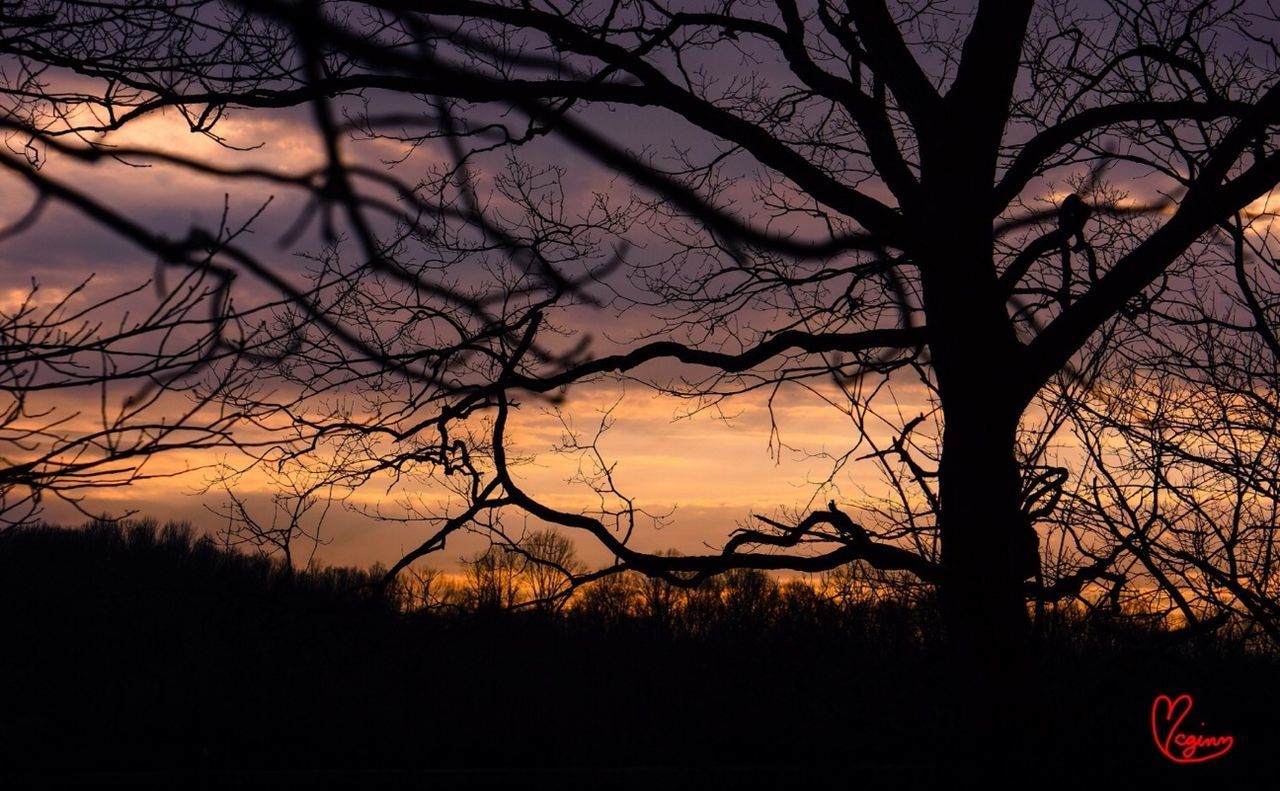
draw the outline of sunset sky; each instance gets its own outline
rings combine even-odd
[[[816,392],[786,384],[773,396],[767,388],[725,402],[720,409],[695,410],[696,402],[655,394],[634,383],[609,382],[578,385],[572,389],[562,417],[590,437],[609,405],[616,423],[599,443],[620,487],[642,510],[671,516],[661,530],[645,528],[634,541],[640,549],[676,548],[687,553],[720,545],[731,530],[757,513],[786,519],[832,500],[854,507],[884,490],[872,462],[848,463],[824,489],[833,461],[863,441],[848,415],[822,400],[847,401],[830,381],[811,380]],[[304,212],[305,195],[258,181],[220,179],[161,164],[141,168],[110,160],[87,166],[50,151],[43,173],[66,184],[92,184],[92,193],[107,205],[161,233],[180,238],[193,225],[214,225],[227,204],[234,226],[271,201],[253,226],[246,247],[271,263],[273,270],[296,281],[306,265],[293,253],[318,251],[321,242],[314,222],[299,239],[282,248],[278,241]],[[93,282],[80,301],[134,287],[156,273],[151,256],[57,202],[52,204],[34,227],[0,245],[0,306],[11,310],[23,300],[33,278],[40,284],[39,302],[54,302],[92,274]],[[292,110],[232,110],[216,130],[233,151],[193,132],[177,112],[159,113],[129,124],[108,138],[115,145],[166,151],[228,166],[261,168],[284,175],[308,171],[325,162],[321,137],[307,108]],[[208,510],[225,504],[217,490],[200,493],[209,483],[208,465],[244,462],[219,450],[193,454],[174,453],[150,460],[144,471],[154,474],[201,468],[188,474],[143,481],[126,488],[86,492],[83,506],[90,511],[189,520],[208,532],[217,530],[220,521]],[[563,437],[560,418],[536,398],[526,398],[510,428],[515,450],[534,459],[517,472],[529,491],[548,503],[572,510],[591,506],[595,497],[585,485],[571,482],[579,460],[551,452]],[[376,522],[350,509],[331,512],[323,532],[332,543],[319,549],[321,561],[338,564],[390,563],[423,540],[430,529],[421,525]],[[582,118],[620,144],[666,156],[681,149],[695,159],[715,150],[706,138],[660,110],[594,108],[583,111]],[[565,211],[585,211],[597,194],[623,200],[630,188],[617,173],[593,164],[551,135],[524,148],[521,157],[535,167],[562,166]],[[448,160],[441,150],[385,140],[346,141],[351,161],[390,171],[409,183]],[[573,328],[590,335],[595,353],[610,354],[653,325],[653,312],[578,308],[563,315]],[[404,499],[431,506],[448,502],[441,493],[404,479],[393,486],[368,486],[350,497],[350,505],[398,516]],[[871,427],[871,438],[882,445],[893,437],[892,428],[931,410],[925,389],[903,376],[894,379],[887,421]],[[1053,210],[1083,174],[1082,168],[1066,168],[1038,181],[1022,195],[1027,211]],[[760,173],[748,162],[715,197],[747,215],[757,210]],[[641,266],[668,255],[670,244],[642,226],[629,230],[628,264]],[[7,174],[0,177],[0,223],[12,222],[30,206],[31,192]],[[1108,175],[1132,206],[1157,199],[1162,183],[1127,179],[1123,163]],[[263,509],[272,490],[269,479],[256,471],[238,479],[235,490]],[[90,422],[98,407],[95,393],[41,395],[60,409],[81,409]],[[446,567],[486,545],[480,536],[462,536],[432,562]],[[242,282],[233,293],[238,308],[249,308],[264,292]],[[81,518],[64,504],[50,501],[44,514],[51,520],[73,522]],[[651,365],[634,373],[662,380],[687,369]],[[579,549],[592,564],[608,560],[603,551],[584,540]],[[778,62],[749,63],[765,78],[783,76]],[[863,189],[874,197],[889,200],[887,188],[871,180]],[[149,289],[132,298],[132,309],[143,309],[154,296]],[[739,63],[710,63],[727,74],[752,60],[744,53]],[[821,226],[788,216],[801,233]],[[1254,215],[1270,212],[1269,198],[1250,207]],[[1262,234],[1270,224],[1265,216],[1252,230]],[[128,388],[116,388],[111,397],[127,398]],[[402,97],[392,110],[413,109]],[[480,167],[500,165],[496,154]],[[611,285],[625,290],[620,274]],[[779,433],[771,432],[770,407]]]
[[[779,434],[771,436],[768,388],[731,399],[717,408],[697,410],[697,402],[614,382],[577,385],[562,408],[563,417],[589,438],[611,404],[614,424],[599,446],[616,468],[618,486],[644,511],[667,516],[659,529],[643,517],[633,545],[646,551],[673,548],[689,553],[717,548],[732,529],[758,514],[786,518],[824,505],[829,498],[852,507],[884,492],[883,480],[870,462],[850,462],[824,487],[833,459],[849,452],[859,440],[850,417],[822,399],[843,400],[830,381],[815,381],[816,393],[798,385],[784,385],[772,400]],[[180,237],[192,224],[215,224],[228,200],[232,225],[273,200],[256,223],[248,246],[283,272],[301,271],[294,250],[316,250],[321,244],[314,231],[286,249],[276,242],[303,210],[302,195],[252,181],[227,182],[164,165],[136,169],[110,160],[88,167],[51,152],[44,172],[69,183],[91,183],[103,202],[161,231]],[[11,311],[25,298],[34,277],[40,285],[39,303],[55,301],[91,274],[94,282],[80,301],[136,286],[154,275],[154,260],[117,236],[55,203],[32,229],[0,245],[0,304]],[[117,145],[168,151],[235,165],[264,167],[284,174],[304,171],[322,162],[320,142],[308,115],[293,110],[231,113],[218,131],[229,143],[254,150],[230,151],[191,131],[175,113],[152,116],[111,135]],[[223,521],[208,510],[225,508],[226,498],[212,483],[209,465],[244,463],[234,452],[179,452],[154,458],[144,468],[150,474],[192,472],[142,481],[126,488],[86,491],[82,505],[90,512],[188,520],[204,531],[215,532]],[[330,543],[317,549],[317,558],[329,564],[390,564],[430,534],[430,526],[371,520],[362,510],[400,516],[405,500],[430,506],[449,502],[441,492],[410,480],[391,486],[367,486],[329,513],[322,532]],[[595,494],[573,478],[580,459],[552,452],[562,439],[562,422],[549,404],[527,398],[510,429],[516,450],[535,459],[519,469],[519,479],[548,504],[574,510],[595,504]],[[574,313],[601,354],[645,327],[645,316],[602,308]],[[595,191],[625,194],[625,185],[597,168],[569,166],[564,177],[567,204],[585,206]],[[898,425],[930,410],[925,389],[903,377],[895,383],[896,413],[888,416]],[[620,134],[677,142],[678,127],[660,115],[634,112]],[[405,156],[407,148],[390,140],[352,142],[349,153],[370,166]],[[236,492],[268,518],[272,481],[257,471],[237,479]],[[427,564],[447,569],[488,545],[482,536],[464,533]],[[10,222],[28,208],[28,189],[1,175],[5,187],[0,222]],[[83,410],[84,426],[92,425],[98,393],[42,395],[58,407]],[[633,230],[632,262],[659,254],[663,242]],[[403,179],[433,163],[429,151],[417,151],[394,170]],[[65,504],[50,499],[43,514],[52,521],[79,522],[83,518]],[[608,562],[608,552],[584,539],[578,549],[592,565]],[[559,163],[566,152],[554,142],[533,149],[533,156]],[[1064,189],[1046,183],[1040,199],[1050,205],[1060,200]],[[882,446],[894,436],[886,422],[872,435]],[[235,295],[241,308],[254,299],[254,291],[240,288]],[[737,187],[747,202],[754,182],[746,177]],[[155,298],[149,289],[134,299],[136,309]],[[1268,199],[1250,207],[1266,215]],[[652,364],[636,373],[644,377],[660,367]]]
[[[665,527],[638,531],[634,545],[642,549],[708,550],[754,513],[776,516],[783,510],[804,512],[834,497],[844,503],[859,500],[879,479],[866,463],[849,464],[825,489],[819,485],[831,472],[832,458],[845,453],[858,441],[849,417],[820,398],[839,398],[831,382],[814,382],[818,394],[798,385],[784,385],[772,401],[778,434],[771,438],[768,389],[735,398],[716,408],[698,410],[696,402],[651,392],[635,383],[609,382],[576,386],[561,409],[564,419],[590,437],[609,407],[616,424],[603,437],[600,450],[618,465],[615,478],[640,509],[669,516]],[[161,165],[138,169],[110,161],[87,167],[51,152],[44,171],[71,184],[90,182],[104,203],[176,237],[194,223],[216,223],[228,195],[233,225],[275,197],[254,228],[250,247],[284,271],[298,271],[299,262],[274,242],[302,209],[301,196],[251,182],[228,183]],[[11,310],[25,298],[33,276],[41,286],[37,302],[53,302],[92,274],[94,283],[80,300],[136,286],[154,275],[154,260],[107,230],[55,203],[36,226],[0,246],[0,297]],[[321,162],[318,139],[307,116],[288,112],[241,112],[224,121],[219,133],[236,146],[261,146],[249,152],[228,151],[190,130],[175,113],[149,118],[111,136],[117,145],[154,148],[240,165],[264,166],[285,173],[303,171]],[[221,521],[207,510],[226,503],[219,490],[202,493],[212,479],[206,469],[142,482],[125,488],[87,491],[82,505],[90,511],[189,520],[205,531],[217,531]],[[562,439],[562,423],[550,405],[530,398],[517,414],[510,431],[520,453],[536,454],[535,462],[519,469],[520,480],[550,504],[573,509],[595,500],[583,484],[569,484],[579,460],[550,452]],[[332,564],[390,563],[425,538],[427,527],[373,521],[351,510],[334,510],[323,528],[332,543],[319,549],[317,558]],[[643,323],[643,317],[619,317],[605,308],[579,313],[602,353]],[[440,496],[404,482],[390,490],[370,486],[351,497],[352,504],[396,514],[404,497],[436,502]],[[238,459],[221,451],[172,453],[148,461],[147,473],[168,473]],[[568,168],[565,182],[567,200],[586,202],[594,189],[623,189],[589,168]],[[47,403],[83,410],[82,423],[90,426],[97,409],[97,392],[46,394]],[[253,473],[239,479],[235,491],[269,514],[270,480]],[[5,175],[1,222],[10,222],[28,208],[27,190]],[[369,163],[404,155],[403,148],[385,140],[355,143],[350,150]],[[901,415],[908,419],[929,410],[924,389],[904,382],[898,389]],[[445,567],[487,545],[486,539],[468,534],[430,562]],[[49,501],[44,515],[52,521],[78,522],[83,519],[64,503]],[[583,557],[594,564],[608,561],[607,554],[587,540],[579,543]],[[422,166],[420,154],[398,166],[398,176]],[[301,250],[320,246],[314,235],[293,245]],[[136,308],[155,298],[149,289],[134,299]],[[252,290],[236,291],[239,307],[253,298]],[[655,124],[654,134],[670,133],[666,126]],[[641,128],[650,116],[637,115]],[[881,441],[891,437],[886,424]]]

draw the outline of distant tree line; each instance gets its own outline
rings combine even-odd
[[[250,553],[223,533],[202,535],[188,523],[143,519],[88,522],[77,530],[43,523],[15,527],[3,533],[0,550],[11,562],[0,563],[15,589],[36,588],[40,571],[13,566],[29,553],[64,557],[65,574],[75,575],[78,557],[91,577],[108,568],[112,579],[154,583],[157,570],[172,586],[217,588],[218,595],[305,605],[309,609],[375,609],[389,616],[441,623],[476,618],[553,624],[585,635],[635,631],[681,639],[739,635],[834,631],[869,643],[886,642],[901,648],[935,646],[943,633],[937,589],[903,572],[883,571],[858,562],[819,574],[786,578],[751,569],[734,569],[687,586],[634,572],[610,573],[585,584],[571,585],[571,576],[584,567],[570,539],[550,529],[530,531],[517,544],[496,544],[462,559],[458,572],[412,566],[394,577],[379,563],[363,568],[324,565],[313,557],[305,567],[296,569],[269,548]],[[1212,635],[1200,624],[1171,619],[1160,588],[1151,588],[1144,597],[1135,593],[1118,610],[1109,599],[1074,601],[1038,610],[1033,620],[1038,644],[1113,643],[1143,635],[1163,641],[1239,647],[1261,654],[1273,654],[1276,646],[1247,619],[1215,618]]]
[[[290,770],[423,771],[416,787],[446,787],[455,769],[505,769],[535,787],[613,787],[611,773],[588,785],[556,785],[560,776],[529,773],[529,768],[705,767],[716,781],[747,771],[758,787],[817,786],[817,778],[853,766],[915,778],[947,754],[956,725],[939,714],[948,658],[934,590],[874,576],[857,564],[823,576],[782,580],[754,570],[731,571],[689,588],[634,574],[607,575],[557,598],[533,600],[528,557],[499,545],[471,556],[460,574],[417,571],[384,588],[385,568],[285,567],[277,556],[247,552],[181,524],[138,521],[96,522],[76,530],[28,524],[0,532],[0,630],[9,649],[0,653],[0,786],[61,770],[97,773],[81,783],[100,788],[104,774],[126,783],[130,772],[185,772],[228,785],[255,770],[286,786]],[[1152,614],[1049,607],[1036,622],[1042,636],[1033,699],[1047,724],[1027,725],[1027,748],[1047,774],[1081,770],[1081,755],[1103,755],[1152,773],[1167,768],[1152,747],[1144,718],[1156,693],[1192,689],[1212,720],[1233,728],[1251,761],[1276,739],[1277,657],[1221,628],[1206,642]],[[702,787],[663,783],[642,772],[627,787]],[[938,745],[942,755],[921,755],[923,744]],[[494,591],[517,604],[495,607]]]
[[[444,611],[484,613],[531,610],[605,628],[638,621],[693,635],[716,624],[732,621],[747,625],[820,617],[827,612],[875,609],[926,610],[935,605],[936,590],[907,576],[854,564],[816,575],[780,578],[756,569],[733,569],[688,586],[630,571],[603,576],[574,588],[560,569],[583,567],[570,541],[548,529],[531,533],[519,546],[496,545],[463,560],[461,573],[450,574],[435,568],[413,569],[397,578],[393,593],[402,609],[409,612]]]

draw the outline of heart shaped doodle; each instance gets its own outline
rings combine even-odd
[[[1155,698],[1151,712],[1152,733],[1157,747],[1164,756],[1177,763],[1200,763],[1218,758],[1226,754],[1235,745],[1234,737],[1230,735],[1208,736],[1183,732],[1180,728],[1194,705],[1192,695],[1184,693],[1174,698],[1161,694]]]

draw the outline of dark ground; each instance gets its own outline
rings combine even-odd
[[[225,553],[178,531],[98,529],[90,532],[21,528],[0,536],[0,776],[7,784],[73,782],[83,787],[222,787],[589,788],[862,787],[953,784],[955,770],[938,761],[966,726],[964,716],[943,713],[946,668],[929,613],[890,607],[835,607],[793,602],[769,607],[737,606],[682,623],[632,617],[510,615],[402,615],[391,605],[350,590],[368,577],[344,570],[286,579],[260,560]],[[1280,661],[1225,640],[1200,645],[1157,631],[1112,623],[1071,622],[1049,630],[1019,747],[1002,738],[975,738],[970,768],[992,778],[1007,774],[1021,786],[1133,781],[1150,788],[1254,780],[1270,783],[1280,734]],[[1194,694],[1189,730],[1236,737],[1229,755],[1200,766],[1176,766],[1155,751],[1150,710],[1156,694]]]

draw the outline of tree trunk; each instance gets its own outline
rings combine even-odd
[[[1029,622],[1023,585],[1032,572],[1033,534],[1022,513],[1020,475],[1014,452],[1017,418],[992,407],[990,396],[975,386],[972,391],[954,395],[944,404],[945,434],[939,474],[940,521],[942,548],[944,612],[951,641],[967,672],[984,685],[1012,686],[1020,679],[1028,657]]]
[[[1037,729],[1030,645],[1030,624],[1023,585],[1039,560],[1032,532],[1021,510],[1021,478],[1014,451],[1018,414],[992,395],[992,385],[976,379],[951,391],[943,400],[945,425],[939,483],[942,577],[941,595],[947,644],[947,684],[949,693],[944,714],[953,737],[942,757],[954,767],[966,771],[989,771],[992,759],[1003,763],[1031,761]]]
[[[1016,340],[1003,295],[997,286],[989,218],[952,206],[939,207],[922,280],[929,344],[943,413],[944,431],[938,483],[942,574],[942,604],[949,648],[949,677],[958,756],[990,754],[993,739],[1002,743],[1002,752],[1028,734],[1027,704],[1030,700],[1030,625],[1023,584],[1036,570],[1038,555],[1034,533],[1022,513],[1021,476],[1015,452],[1017,430],[1024,404],[1019,402],[1023,347]]]

